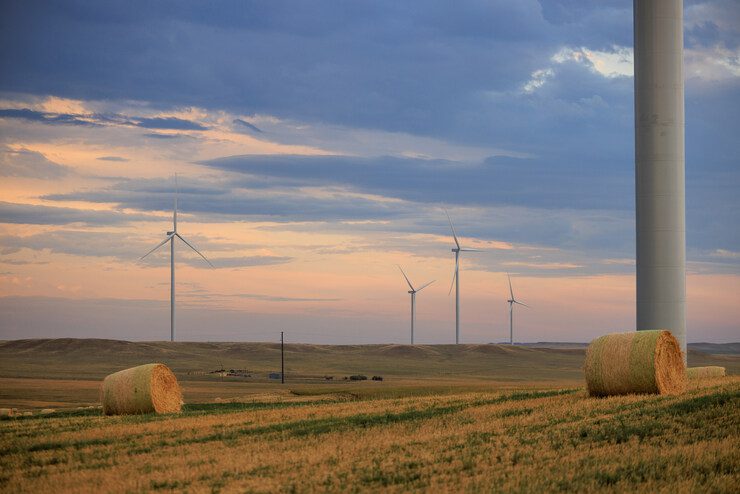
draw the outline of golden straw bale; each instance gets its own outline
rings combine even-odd
[[[687,378],[693,380],[697,379],[710,378],[723,377],[726,375],[726,371],[725,367],[715,366],[706,366],[704,367],[697,367],[687,368],[686,372]]]
[[[0,417],[9,417],[14,415],[13,410],[10,408],[0,408]]]
[[[685,391],[686,373],[681,351],[677,341],[668,330],[648,330],[635,332],[607,334],[592,341],[587,350],[584,368],[588,391],[591,396],[601,396],[648,393],[659,394],[677,394]]]
[[[180,412],[182,403],[182,395],[176,377],[166,365],[157,363],[138,366],[123,370],[110,375],[105,378],[101,387],[101,400],[104,414],[108,415],[119,414],[165,413],[175,413]]]

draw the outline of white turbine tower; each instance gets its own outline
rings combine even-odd
[[[513,308],[514,304],[522,305],[523,306],[529,308],[529,306],[523,303],[516,300],[514,296],[511,282],[510,275],[507,274],[508,279],[509,283],[510,293],[510,298],[507,302],[509,303],[510,321],[510,344],[513,345]]]
[[[422,290],[426,287],[432,284],[435,280],[430,281],[419,288],[415,289],[403,270],[400,266],[398,266],[408,285],[410,289],[408,293],[411,295],[411,345],[415,344],[414,343],[414,337],[415,315],[415,304],[416,294]]]
[[[466,251],[467,252],[481,252],[477,249],[462,248],[458,240],[455,230],[448,212],[445,210],[452,232],[456,247],[450,250],[455,254],[455,268],[451,286],[448,295],[451,293],[453,285],[455,286],[456,294],[455,337],[455,343],[459,345],[460,333],[459,323],[460,321],[460,301],[459,278],[459,258],[460,252]]]
[[[170,261],[171,273],[171,341],[174,341],[175,333],[175,238],[179,238],[183,242],[207,262],[210,267],[214,267],[212,263],[200,252],[194,247],[177,232],[177,177],[175,177],[176,186],[174,202],[173,217],[173,230],[166,233],[166,238],[138,260],[142,260],[168,242],[170,242],[170,253],[171,257]]]

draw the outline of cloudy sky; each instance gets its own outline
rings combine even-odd
[[[502,341],[508,337],[507,273],[511,273],[516,295],[533,307],[516,312],[516,338],[521,341],[586,341],[604,332],[634,328],[634,176],[632,42],[632,1],[593,0],[229,2],[15,1],[0,3],[0,338],[64,336],[157,340],[169,338],[169,250],[137,262],[171,227],[175,173],[179,181],[179,231],[211,259],[214,270],[178,243],[178,338],[184,340],[275,340],[284,329],[290,341],[345,343],[408,342],[408,289],[396,265],[402,265],[414,283],[437,281],[418,296],[417,342],[454,342],[454,296],[448,296],[454,262],[446,208],[465,246],[485,250],[462,257],[462,342]],[[740,337],[740,138],[740,4],[735,0],[685,1],[688,341],[737,341]]]

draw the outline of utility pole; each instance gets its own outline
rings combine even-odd
[[[284,360],[284,333],[285,332],[281,331],[281,384],[285,384],[285,379]]]

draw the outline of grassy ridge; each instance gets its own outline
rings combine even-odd
[[[337,379],[351,374],[379,375],[401,378],[409,377],[418,378],[450,379],[474,377],[516,382],[577,380],[581,380],[585,348],[549,348],[497,345],[332,345],[286,344],[286,371],[289,376],[316,376],[332,375]],[[216,377],[197,374],[220,368],[246,369],[265,379],[267,372],[280,371],[280,344],[263,343],[134,342],[93,339],[41,339],[30,340],[0,341],[0,377],[38,378],[97,380],[117,370],[151,362],[165,362],[183,380],[208,380]],[[710,354],[689,351],[689,366],[717,365],[726,367],[729,374],[740,374],[740,355],[727,353]],[[735,345],[712,345],[713,352],[734,351]]]
[[[522,374],[534,380],[551,380],[554,372],[557,379],[580,378],[584,349],[534,349],[501,345],[330,345],[286,344],[286,374],[321,377],[332,374],[335,378],[355,374],[407,377],[453,378],[471,376],[515,380],[521,380]],[[0,377],[75,379],[99,379],[114,371],[144,363],[161,362],[166,364],[183,380],[201,380],[210,378],[195,373],[217,369],[222,365],[227,369],[246,369],[265,378],[266,374],[280,370],[280,344],[262,343],[131,342],[112,340],[80,339],[58,339],[54,340],[21,340],[0,342]]]
[[[190,405],[178,416],[103,417],[88,409],[48,417],[0,420],[0,490],[9,492],[101,490],[121,492],[173,491],[208,492],[334,492],[364,490],[398,492],[429,490],[534,492],[551,491],[655,491],[734,492],[738,483],[737,466],[740,462],[740,379],[732,377],[714,381],[711,387],[694,386],[687,394],[678,397],[628,396],[599,399],[588,398],[581,389],[459,394],[335,402],[317,400],[294,403],[230,403]]]
[[[327,395],[335,398],[344,393],[347,398],[372,397],[394,398],[414,395],[435,395],[452,393],[529,388],[581,387],[583,379],[584,348],[535,348],[501,345],[323,345],[289,344],[286,352],[287,384],[282,386],[274,380],[267,380],[267,373],[279,369],[280,357],[279,345],[267,343],[206,343],[134,342],[88,339],[59,339],[55,340],[21,340],[0,342],[0,407],[13,407],[25,410],[91,405],[99,401],[100,380],[110,373],[144,363],[161,362],[172,368],[183,388],[186,403],[213,402],[216,398],[267,401],[264,395],[272,393],[274,399],[299,396]],[[740,355],[727,353],[709,355],[690,351],[689,360],[692,365],[721,365],[731,375],[740,373]],[[223,365],[227,369],[246,369],[254,374],[251,378],[224,378],[206,373]],[[382,375],[385,382],[348,383],[341,378],[352,374]],[[735,347],[731,345],[710,345],[712,351],[732,351]],[[335,377],[330,382],[323,378],[327,375]]]

